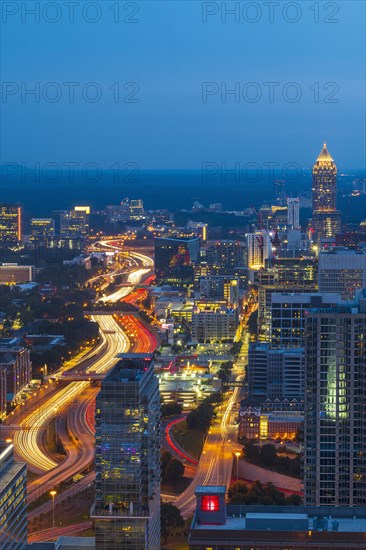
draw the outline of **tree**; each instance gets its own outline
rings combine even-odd
[[[175,415],[180,415],[182,411],[182,405],[181,405],[177,403],[167,403],[161,405],[161,409],[162,417],[170,416]]]
[[[164,539],[165,544],[171,529],[184,527],[184,521],[178,508],[171,504],[162,502],[161,505],[161,534]]]
[[[165,476],[167,481],[171,483],[175,483],[179,481],[180,481],[184,474],[184,466],[182,462],[177,459],[173,458],[168,464],[166,467],[165,472]]]

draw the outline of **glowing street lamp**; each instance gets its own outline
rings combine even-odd
[[[52,525],[52,537],[54,540],[55,536],[55,497],[57,494],[58,493],[54,490],[50,491],[50,493],[52,497],[52,504],[53,516]]]
[[[238,462],[239,458],[241,455],[241,453],[240,452],[236,452],[234,453],[236,457],[236,480],[238,483]]]

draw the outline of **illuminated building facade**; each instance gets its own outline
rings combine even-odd
[[[260,407],[248,406],[240,409],[239,414],[238,440],[247,439],[255,439],[262,440],[279,438],[293,440],[303,425],[304,418],[302,413],[294,411],[289,411],[285,412],[277,411],[265,414]]]
[[[143,200],[141,199],[132,199],[130,202],[130,215],[131,219],[141,219],[144,215],[144,211]]]
[[[310,308],[319,307],[329,307],[342,302],[341,294],[331,293],[271,293],[271,342],[273,348],[298,348],[304,346],[305,312]]]
[[[319,253],[319,261],[318,280],[320,292],[336,292],[341,294],[343,300],[353,300],[357,290],[366,287],[366,251],[357,251],[341,247],[325,252]]]
[[[333,238],[341,229],[341,215],[337,208],[337,189],[336,184],[337,168],[335,163],[328,151],[325,142],[323,148],[314,165],[313,170],[312,202],[313,204],[313,227],[317,240]]]
[[[352,506],[366,506],[366,405],[365,394],[366,356],[366,291],[361,292],[359,301],[349,305],[344,304],[333,308],[309,310],[306,317],[305,420],[304,490],[306,505]]]
[[[51,218],[32,218],[30,224],[30,240],[35,241],[43,240],[48,237],[53,237],[55,234],[55,221]]]
[[[151,355],[124,355],[124,357],[103,380],[96,402],[96,466],[95,503],[90,516],[95,520],[96,538],[96,550],[160,550],[160,483],[161,479],[160,454],[160,398],[157,378],[154,373],[154,363]]]
[[[265,267],[265,261],[272,256],[272,245],[270,237],[268,231],[263,230],[259,230],[254,233],[247,234],[248,258],[248,266],[250,270],[257,271]]]
[[[60,214],[60,236],[70,238],[84,237],[88,235],[89,229],[89,216],[84,208],[83,210],[78,210],[62,211]]]
[[[21,346],[10,345],[0,345],[0,368],[6,370],[6,391],[8,403],[16,403],[19,399],[21,392],[31,381],[32,365],[30,359],[30,350]]]
[[[14,462],[14,448],[12,444],[4,444],[0,443],[0,548],[4,550],[25,550],[27,547],[27,475],[26,464]]]
[[[221,274],[226,275],[233,275],[236,269],[244,267],[247,262],[247,248],[245,243],[240,241],[221,239],[223,240],[207,241],[204,251],[204,259],[207,264],[207,274],[212,275],[217,275]]]
[[[200,237],[187,239],[165,238],[155,238],[155,263],[156,285],[169,285],[175,287],[188,287],[193,285],[195,273],[194,271],[196,263],[199,261],[200,249]]]
[[[199,281],[201,297],[209,299],[225,300],[229,307],[237,307],[239,302],[239,279],[227,276],[219,276],[211,276],[201,277]]]
[[[7,243],[16,243],[21,241],[22,237],[22,214],[21,207],[17,205],[6,205],[2,204],[4,205],[0,205],[0,242]]]
[[[0,284],[10,284],[8,285],[25,283],[33,281],[35,277],[36,271],[34,266],[21,266],[17,264],[5,263],[0,266]]]
[[[238,323],[238,314],[237,309],[227,307],[226,302],[214,301],[202,301],[196,301],[192,316],[192,329],[191,333],[193,341],[203,343],[225,340],[234,340]]]

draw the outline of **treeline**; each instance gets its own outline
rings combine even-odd
[[[302,503],[301,495],[293,494],[287,497],[270,482],[263,484],[259,481],[255,481],[249,484],[243,481],[238,481],[230,486],[228,492],[229,504],[257,505],[300,506]]]
[[[292,459],[286,456],[284,457],[278,456],[277,451],[275,446],[271,444],[266,444],[262,446],[257,446],[253,440],[249,440],[248,442],[245,442],[243,450],[245,459],[249,462],[264,468],[270,469],[282,474],[295,477],[300,477],[300,471],[301,465],[299,456]]]

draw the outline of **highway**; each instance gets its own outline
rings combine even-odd
[[[43,430],[63,409],[67,407],[89,387],[88,381],[70,383],[48,399],[35,411],[31,413],[22,420],[20,425],[23,429],[14,433],[14,443],[18,456],[28,463],[30,469],[34,472],[39,474],[57,467],[58,463],[42,450],[41,438]],[[112,316],[96,315],[92,319],[97,322],[107,342],[107,350],[95,359],[85,372],[93,371],[103,373],[111,369],[117,360],[117,354],[129,351],[130,343],[128,337]]]
[[[194,479],[187,489],[175,500],[174,505],[180,509],[182,516],[186,519],[192,516],[194,512],[196,503],[195,492],[196,487],[200,485],[224,485],[228,487],[230,484],[232,474],[234,453],[242,449],[236,442],[237,427],[233,422],[235,414],[235,404],[239,402],[241,398],[242,387],[235,387],[227,401],[222,405],[223,409],[219,413],[217,417],[213,422],[207,435]],[[247,356],[248,336],[247,332],[244,336],[243,346],[237,362],[233,371],[233,375],[236,381],[240,381],[244,380],[244,370]]]

